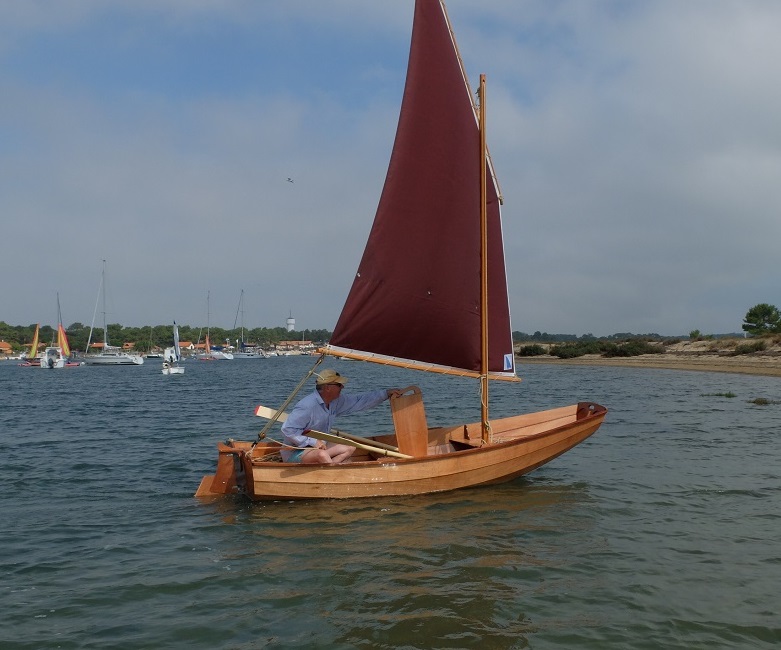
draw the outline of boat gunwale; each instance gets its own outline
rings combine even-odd
[[[398,458],[382,455],[378,449],[379,456],[371,460],[364,460],[340,464],[316,463],[280,463],[280,461],[266,461],[254,458],[250,455],[255,445],[248,448],[233,448],[226,446],[220,446],[220,453],[239,455],[247,461],[253,469],[278,468],[283,465],[287,471],[302,473],[309,472],[315,469],[324,469],[328,471],[342,471],[346,468],[354,468],[375,467],[383,465],[407,465],[419,463],[436,463],[448,459],[465,455],[484,454],[493,451],[501,451],[509,447],[551,436],[576,424],[598,419],[602,421],[608,412],[607,408],[594,402],[580,402],[568,407],[560,407],[546,412],[575,408],[575,419],[553,428],[503,441],[456,450],[443,453],[411,458]],[[457,425],[449,427],[435,427],[429,430],[448,429],[458,429],[464,426],[479,426],[479,422],[465,425]],[[593,406],[596,410],[580,418],[576,416],[584,407],[588,409]],[[529,413],[494,420],[495,423],[527,415],[538,415]],[[378,438],[389,434],[378,434]],[[452,443],[449,439],[445,444]]]

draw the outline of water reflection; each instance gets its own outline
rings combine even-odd
[[[592,535],[593,517],[584,515],[591,501],[588,486],[524,478],[507,485],[411,498],[373,499],[280,503],[216,502],[208,506],[234,532],[247,537],[240,543],[228,546],[222,559],[234,573],[263,575],[256,598],[263,608],[296,607],[312,608],[296,638],[303,641],[327,619],[335,643],[356,647],[423,647],[465,647],[524,648],[526,634],[538,628],[523,602],[563,586],[549,575],[550,569],[561,571],[575,551],[582,554],[585,547],[602,548]]]

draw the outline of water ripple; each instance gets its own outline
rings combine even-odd
[[[442,495],[343,502],[252,504],[234,497],[203,504],[191,497],[202,475],[213,470],[218,439],[253,437],[260,428],[251,410],[255,403],[279,404],[312,361],[291,358],[230,364],[189,364],[183,381],[171,382],[152,364],[134,369],[75,369],[73,373],[46,373],[0,364],[0,384],[5,400],[0,416],[2,534],[0,647],[16,650],[60,648],[197,648],[241,650],[252,648],[621,648],[772,648],[781,642],[774,605],[781,576],[779,488],[781,409],[755,407],[748,400],[765,395],[777,400],[781,385],[775,378],[608,368],[529,367],[523,384],[495,388],[494,415],[546,408],[582,399],[601,401],[612,409],[599,434],[544,468],[511,484]],[[430,424],[477,414],[474,384],[351,362],[340,366],[356,389],[419,383],[431,404]],[[349,429],[358,433],[390,427],[387,410],[380,408],[349,420]],[[708,395],[736,393],[730,400]]]

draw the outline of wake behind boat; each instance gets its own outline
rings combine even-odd
[[[195,496],[214,496],[239,493],[256,500],[368,497],[425,494],[509,481],[553,460],[594,433],[603,421],[608,409],[588,401],[540,412],[495,419],[489,418],[489,379],[517,382],[509,313],[500,210],[501,199],[485,142],[485,77],[480,75],[479,106],[474,105],[444,6],[440,0],[416,0],[408,70],[399,124],[387,176],[367,245],[330,343],[296,390],[300,389],[327,355],[477,379],[480,385],[481,421],[429,428],[420,389],[412,385],[390,400],[393,430],[359,438],[328,431],[308,431],[305,435],[332,443],[353,445],[357,450],[345,464],[282,463],[278,456],[283,444],[266,436],[274,422],[282,420],[296,392],[278,409],[258,411],[270,420],[253,443],[230,440],[218,445],[217,473],[203,477]]]

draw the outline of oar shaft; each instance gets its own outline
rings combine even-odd
[[[399,452],[398,447],[390,445],[374,440],[347,433],[336,429],[332,429],[332,433],[339,436],[361,443],[367,444],[391,451]]]
[[[386,456],[403,459],[409,459],[414,457],[398,452],[396,452],[369,444],[365,444],[339,435],[321,432],[314,430],[307,430],[305,435],[321,440],[338,444],[344,444],[375,453]]]

